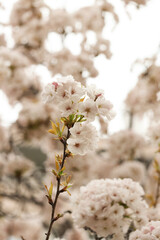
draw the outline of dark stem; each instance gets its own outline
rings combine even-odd
[[[129,239],[131,232],[133,232],[135,229],[134,223],[132,221],[129,227],[127,232],[124,237],[126,239],[124,240],[129,240]]]
[[[84,230],[88,230],[93,236],[95,240],[100,240],[104,238],[102,237],[98,237],[97,233],[89,227],[85,226],[84,229]]]
[[[129,122],[128,129],[132,129],[133,127],[134,114],[131,112],[129,112]]]
[[[20,237],[22,238],[20,239],[25,240],[23,236]]]
[[[55,217],[55,211],[59,195],[64,191],[62,191],[60,190],[61,178],[61,176],[58,176],[57,179],[57,186],[56,195],[54,201],[51,201],[50,203],[52,206],[52,210],[50,222],[48,232],[46,234],[46,239],[44,240],[49,240],[49,239],[51,232],[53,224],[53,223],[61,217],[64,215],[62,215]],[[63,167],[65,162],[66,155],[67,141],[68,137],[69,139],[70,133],[69,128],[68,131],[66,139],[63,141],[62,142],[64,146],[63,153],[63,157],[62,162],[60,167],[60,171]]]
[[[104,239],[107,240],[111,240],[112,239],[114,234],[109,235],[106,237],[99,237],[95,231],[89,227],[86,226],[85,225],[84,230],[88,230],[93,236],[95,240],[100,240]]]

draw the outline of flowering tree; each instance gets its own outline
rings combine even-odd
[[[2,90],[6,95],[10,104],[14,107],[17,102],[22,105],[17,120],[6,129],[1,123],[0,130],[1,141],[0,150],[0,239],[6,240],[10,237],[25,240],[49,239],[62,240],[117,239],[121,240],[148,239],[158,240],[160,233],[160,160],[159,149],[160,139],[158,118],[159,114],[159,77],[159,68],[156,58],[149,59],[147,70],[140,75],[137,85],[129,94],[126,100],[126,109],[130,111],[132,117],[139,114],[144,115],[150,110],[151,124],[146,137],[135,132],[133,125],[111,135],[107,134],[107,127],[114,116],[113,105],[105,96],[104,91],[87,82],[89,78],[95,78],[99,75],[94,60],[101,54],[110,60],[111,56],[110,43],[103,33],[106,24],[106,19],[109,13],[113,18],[115,23],[118,24],[118,16],[112,4],[105,0],[95,0],[92,5],[81,8],[71,13],[64,9],[52,7],[47,1],[37,0],[19,0],[14,3],[7,23],[0,20],[1,27],[5,33],[0,35],[0,85]],[[67,48],[67,42],[70,36],[80,37],[79,51],[76,55],[71,48]],[[146,4],[146,0],[123,0],[124,5],[134,4],[139,7]],[[60,50],[53,50],[49,45],[50,38],[54,42],[57,37],[61,46]],[[12,48],[7,38],[7,31],[9,27],[12,33]],[[43,81],[41,75],[43,69],[45,73],[45,80],[49,78],[49,83]],[[90,42],[90,34],[94,35],[94,42]],[[6,11],[2,6],[0,11]]]

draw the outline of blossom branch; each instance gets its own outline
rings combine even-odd
[[[55,123],[51,121],[52,128],[48,132],[56,136],[54,139],[61,141],[64,146],[63,157],[56,155],[55,162],[56,170],[53,169],[52,172],[56,177],[57,181],[57,187],[54,202],[52,199],[52,194],[53,186],[52,181],[49,188],[46,187],[48,194],[47,198],[48,198],[49,203],[52,207],[52,211],[50,223],[48,231],[46,235],[46,240],[49,240],[50,235],[53,223],[59,218],[63,216],[62,214],[55,216],[55,210],[59,195],[66,191],[69,193],[67,189],[70,187],[69,182],[71,177],[69,175],[65,180],[65,182],[61,182],[61,177],[64,176],[64,168],[65,158],[70,156],[77,155],[84,155],[90,151],[95,150],[98,139],[98,133],[94,126],[91,123],[97,116],[102,117],[107,121],[111,120],[114,115],[112,111],[113,105],[109,101],[105,99],[103,90],[97,88],[93,85],[89,90],[78,82],[77,83],[71,75],[66,77],[62,77],[59,81],[48,84],[45,88],[42,94],[42,98],[45,103],[52,103],[58,104],[58,110],[57,114],[61,118]],[[67,136],[62,135],[66,126],[68,130]],[[60,189],[61,184],[63,187]]]
[[[84,229],[85,230],[89,231],[92,235],[93,233],[93,236],[95,240],[100,240],[104,238],[102,237],[98,237],[97,233],[89,227],[85,226]]]
[[[57,184],[56,195],[54,201],[48,196],[47,196],[49,203],[50,205],[51,203],[52,209],[52,210],[50,222],[48,232],[46,234],[46,240],[50,240],[49,239],[51,232],[52,227],[54,222],[58,220],[59,218],[63,217],[63,214],[58,214],[55,218],[55,211],[59,195],[63,192],[65,191],[61,191],[64,189],[60,189],[61,179],[61,175],[58,175],[56,179],[57,179]],[[66,139],[62,139],[61,142],[62,142],[64,147],[63,151],[63,155],[62,162],[60,168],[60,172],[63,169],[66,157],[67,157],[66,151],[67,145],[67,141],[70,135],[70,132],[68,127],[68,130]]]

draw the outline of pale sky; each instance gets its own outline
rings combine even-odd
[[[106,97],[114,104],[114,108],[117,114],[114,120],[111,121],[110,126],[110,132],[114,132],[121,129],[125,128],[126,125],[124,119],[124,107],[123,102],[128,92],[136,83],[138,74],[143,68],[139,67],[135,67],[134,71],[131,72],[131,66],[137,59],[141,59],[152,56],[153,54],[157,53],[160,42],[160,0],[150,0],[146,6],[142,6],[140,9],[136,9],[134,5],[131,5],[125,9],[120,0],[111,0],[119,17],[119,23],[114,27],[111,17],[108,19],[108,23],[104,31],[104,35],[111,41],[111,52],[114,54],[110,60],[106,60],[104,56],[100,56],[96,59],[95,64],[98,69],[100,74],[99,74],[98,78],[88,82],[94,82],[100,88],[105,89]],[[14,109],[8,106],[7,102],[3,94],[0,92],[0,102],[1,106],[0,111],[0,117],[2,118],[3,124],[7,125],[17,118],[19,106],[17,105]],[[56,7],[61,7],[65,6],[70,12],[82,6],[88,5],[94,1],[92,0],[83,0],[79,1],[73,0],[52,0],[46,0],[46,2],[51,3]],[[66,43],[68,47],[75,41],[75,47],[74,45],[75,53],[78,51],[77,41],[73,35],[73,41],[67,41]],[[10,8],[12,4],[15,0],[5,0],[5,5]],[[5,18],[7,14],[4,16],[0,15],[0,18]],[[58,47],[58,40],[55,46]]]

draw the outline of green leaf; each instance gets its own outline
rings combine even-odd
[[[48,192],[49,194],[50,199],[52,196],[53,188],[53,184],[52,181]]]

